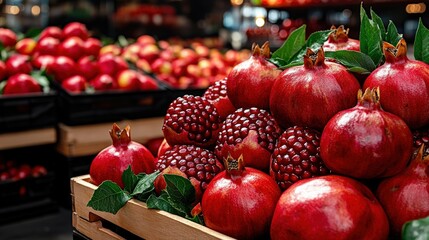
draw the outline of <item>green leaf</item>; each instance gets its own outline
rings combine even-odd
[[[132,193],[139,179],[138,178],[133,172],[131,168],[131,165],[129,165],[127,169],[122,173],[122,180],[124,184],[124,190],[128,192],[128,193]]]
[[[27,38],[31,38],[35,39],[39,36],[42,31],[42,29],[40,28],[32,28],[30,29],[26,32],[24,37]]]
[[[403,35],[398,33],[398,31],[393,21],[389,20],[388,28],[387,29],[386,36],[384,40],[389,43],[395,46],[396,46],[398,42],[402,39]]]
[[[385,39],[386,31],[384,24],[382,20],[372,9],[373,8],[370,8],[370,12],[371,18],[378,26],[382,35],[382,39],[384,40]]]
[[[181,176],[170,174],[164,174],[164,177],[167,185],[166,189],[169,195],[173,200],[182,202],[187,203],[192,203],[195,199],[195,189],[191,183],[190,180]]]
[[[7,82],[8,81],[0,81],[0,94],[3,94],[3,91],[5,86]]]
[[[415,39],[414,44],[414,59],[419,60],[429,64],[429,43],[428,45],[429,39],[429,29],[425,27],[421,19],[420,17],[418,27],[416,31]]]
[[[44,93],[48,93],[49,92],[51,88],[50,87],[50,81],[48,77],[47,77],[45,72],[43,71],[39,71],[35,70],[31,72],[31,76],[41,85]]]
[[[306,39],[305,41],[306,33],[306,26],[305,24],[300,27],[291,32],[291,33],[279,49],[274,52],[271,57],[271,58],[276,59],[280,59],[285,62],[288,63],[293,56],[305,45]]]
[[[402,239],[405,240],[425,240],[429,239],[429,217],[425,217],[427,218],[416,219],[416,220],[409,221],[404,224],[402,228]]]
[[[91,207],[96,210],[101,211],[107,212],[115,214],[132,198],[129,194],[121,189],[117,184],[113,182],[108,180],[101,183],[95,191],[93,195],[87,205],[87,206]]]
[[[201,224],[199,225],[204,225],[204,222],[202,216],[200,216],[198,215],[193,217],[187,216],[185,218],[196,223]]]
[[[339,50],[337,51],[329,51],[325,52],[325,57],[334,59],[346,67],[349,71],[358,73],[363,74],[368,74],[377,68],[371,58],[367,55],[361,52],[345,50]]]
[[[121,34],[118,38],[118,43],[120,47],[124,47],[129,45],[129,43],[126,37],[122,35]]]
[[[173,214],[178,215],[183,217],[187,215],[187,213],[182,211],[181,209],[176,209],[176,208],[169,198],[168,194],[164,192],[164,193],[157,197],[154,193],[147,199],[146,203],[148,208],[153,209],[157,209],[165,211]]]
[[[383,56],[382,49],[382,38],[380,29],[378,25],[374,21],[370,20],[363,9],[361,7],[361,17],[362,15],[360,30],[359,38],[360,42],[360,51],[370,57],[377,66],[381,61]]]
[[[153,188],[154,182],[154,181],[159,174],[159,170],[155,172],[150,174],[145,175],[139,179],[134,188],[131,195],[133,196],[139,194],[141,194],[148,191]]]

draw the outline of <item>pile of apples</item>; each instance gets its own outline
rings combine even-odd
[[[28,178],[34,178],[46,176],[48,172],[47,168],[43,165],[39,164],[32,166],[26,163],[20,163],[14,160],[9,160],[5,161],[0,161],[0,183],[5,182],[22,180]]]
[[[103,40],[92,36],[85,25],[78,22],[71,22],[61,28],[56,26],[49,26],[45,28],[35,37],[24,36],[20,38],[18,33],[6,28],[0,28],[0,42],[3,47],[0,62],[0,92],[5,95],[39,92],[44,92],[44,86],[39,77],[43,73],[52,79],[69,92],[76,93],[112,90],[138,91],[143,90],[156,90],[166,85],[171,88],[206,88],[213,82],[225,77],[231,67],[249,56],[247,50],[241,51],[229,50],[223,53],[217,48],[211,48],[205,45],[203,41],[193,41],[186,47],[181,41],[156,40],[153,36],[143,35],[134,40],[128,41],[124,44],[115,43],[103,44]]]

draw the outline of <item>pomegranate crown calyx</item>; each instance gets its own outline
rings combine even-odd
[[[361,106],[370,107],[380,107],[380,91],[379,87],[375,88],[371,88],[373,89],[367,88],[363,93],[361,89],[359,89],[358,94],[358,101]]]
[[[332,42],[347,42],[348,40],[348,38],[349,28],[345,29],[344,25],[340,25],[337,29],[333,24],[330,29],[334,31],[329,35],[329,41]]]
[[[385,57],[386,61],[391,63],[402,59],[407,59],[407,46],[406,42],[403,38],[397,43],[396,47],[391,44],[387,42],[383,42],[383,53]]]
[[[130,126],[128,125],[123,129],[121,130],[119,126],[115,123],[114,123],[111,130],[109,131],[110,137],[111,135],[112,141],[114,146],[127,145],[131,142]]]
[[[227,172],[233,175],[236,175],[235,172],[240,172],[244,170],[244,159],[242,153],[237,159],[232,157],[230,153],[229,152],[227,158],[224,158],[224,162],[225,168]]]
[[[311,69],[312,68],[315,66],[319,66],[324,65],[325,60],[325,56],[323,48],[321,46],[317,52],[314,52],[311,48],[307,48],[306,53],[304,56],[304,64],[305,68]]]
[[[255,43],[252,44],[252,56],[260,56],[267,59],[270,58],[271,55],[269,42],[267,40],[260,48],[259,45]]]
[[[418,177],[421,177],[426,179],[429,175],[429,156],[427,148],[426,150],[426,145],[423,143],[418,149],[416,153],[412,159],[409,169],[415,173]]]

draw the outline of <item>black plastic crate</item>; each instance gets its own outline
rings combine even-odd
[[[0,96],[0,132],[9,132],[40,128],[49,127],[53,127],[57,124],[56,99],[56,92],[52,92],[46,93],[37,93],[21,95],[16,95]]]
[[[159,116],[164,115],[169,103],[168,91],[164,90],[142,91],[120,91],[120,90],[90,93],[81,93],[75,94],[67,92],[63,89],[59,89],[58,109],[60,121],[68,125],[76,125],[118,121],[129,119],[134,119]]]

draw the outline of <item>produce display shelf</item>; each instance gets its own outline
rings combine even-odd
[[[14,148],[33,146],[39,145],[50,144],[54,144],[57,138],[56,135],[56,130],[53,126],[48,128],[34,129],[30,130],[26,130],[14,132],[0,133],[0,150],[4,150]]]
[[[91,155],[95,154],[111,144],[112,141],[109,134],[109,130],[112,128],[113,122],[107,122],[105,123],[91,124],[75,126],[72,126],[61,123],[58,126],[58,134],[57,151],[63,155],[69,157],[75,157]],[[148,118],[117,121],[116,123],[122,128],[130,124],[131,132],[131,136],[132,140],[141,143],[143,143],[152,138],[158,137],[162,136],[162,131],[163,117],[152,117]]]
[[[109,240],[128,239],[118,231],[111,227],[113,225],[142,239],[234,239],[230,237],[179,216],[160,210],[148,209],[146,203],[133,199],[127,202],[126,205],[115,214],[98,211],[86,206],[97,186],[89,182],[89,175],[83,175],[77,177],[71,178],[72,216],[72,223],[75,230],[85,236],[91,239],[104,239]]]

